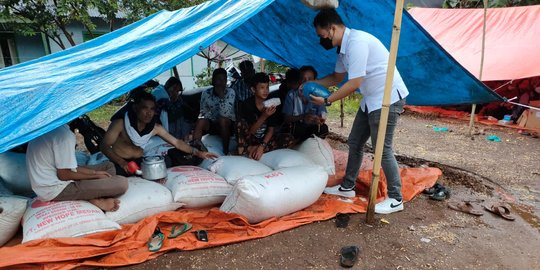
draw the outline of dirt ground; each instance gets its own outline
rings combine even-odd
[[[473,200],[476,205],[505,201],[510,202],[517,219],[509,222],[484,210],[484,216],[477,217],[448,209],[446,202],[432,201],[422,194],[406,205],[404,211],[384,217],[390,224],[378,223],[372,227],[365,223],[365,214],[352,215],[348,228],[336,228],[334,220],[314,223],[261,239],[201,250],[172,252],[145,263],[124,268],[136,269],[339,269],[339,249],[346,245],[358,245],[362,250],[354,269],[539,269],[540,261],[540,139],[518,134],[516,130],[498,127],[479,126],[472,140],[468,135],[467,122],[456,120],[421,116],[406,112],[401,118],[395,137],[396,153],[401,164],[412,166],[434,166],[443,169],[443,177],[438,181],[451,188],[452,196],[449,201]],[[343,142],[349,132],[352,119],[345,119],[345,128],[339,128],[339,119],[330,121],[331,131],[335,133],[332,144],[339,148],[347,149]],[[449,132],[435,132],[431,126],[449,127]],[[485,139],[489,135],[497,135],[503,142],[489,141]]]

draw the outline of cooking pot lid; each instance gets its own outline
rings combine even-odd
[[[163,157],[161,156],[146,156],[148,157],[144,157],[143,161],[148,163],[148,162],[152,163],[162,161],[163,159]]]

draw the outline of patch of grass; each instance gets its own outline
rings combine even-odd
[[[119,105],[106,104],[102,106],[91,112],[87,114],[95,123],[99,125],[106,124],[108,125],[110,118],[121,106]]]
[[[357,111],[358,111],[361,98],[361,94],[355,93],[354,94],[348,97],[343,99],[343,109],[345,116],[355,116]],[[333,118],[339,118],[341,113],[340,106],[340,101],[335,101],[337,102],[333,102],[331,106],[327,108],[328,112],[328,117]]]

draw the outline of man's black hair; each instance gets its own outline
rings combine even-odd
[[[245,60],[243,61],[239,64],[239,68],[242,70],[254,69],[253,63],[249,60]]]
[[[215,76],[223,74],[223,75],[227,76],[227,71],[223,68],[218,68],[214,70],[212,74],[212,78],[216,77]]]
[[[335,9],[329,8],[324,8],[326,9],[321,9],[314,19],[313,24],[315,27],[319,27],[325,29],[329,27],[333,24],[338,25],[344,25],[344,24],[341,18]]]
[[[180,85],[180,88],[182,92],[182,85],[181,80],[175,77],[170,77],[166,82],[164,86],[165,89],[167,90],[176,85]]]
[[[318,73],[314,67],[310,65],[305,65],[300,68],[300,72],[303,73],[307,71],[312,71],[314,75],[314,78],[317,79],[318,75]]]
[[[154,103],[156,102],[155,98],[152,94],[145,91],[139,91],[141,92],[137,92],[133,97],[134,104],[138,104],[145,100],[153,101]]]
[[[255,88],[256,87],[258,83],[269,83],[269,78],[267,74],[263,72],[259,72],[254,75],[252,79],[252,83],[251,86]]]
[[[300,70],[296,68],[291,68],[286,71],[285,78],[287,82],[300,82],[302,79]]]

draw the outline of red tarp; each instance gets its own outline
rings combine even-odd
[[[485,55],[482,81],[508,80],[540,76],[540,5],[533,6],[487,9],[485,51]],[[413,17],[441,46],[472,74],[479,78],[481,54],[482,49],[483,9],[446,9],[412,8],[409,12]]]

